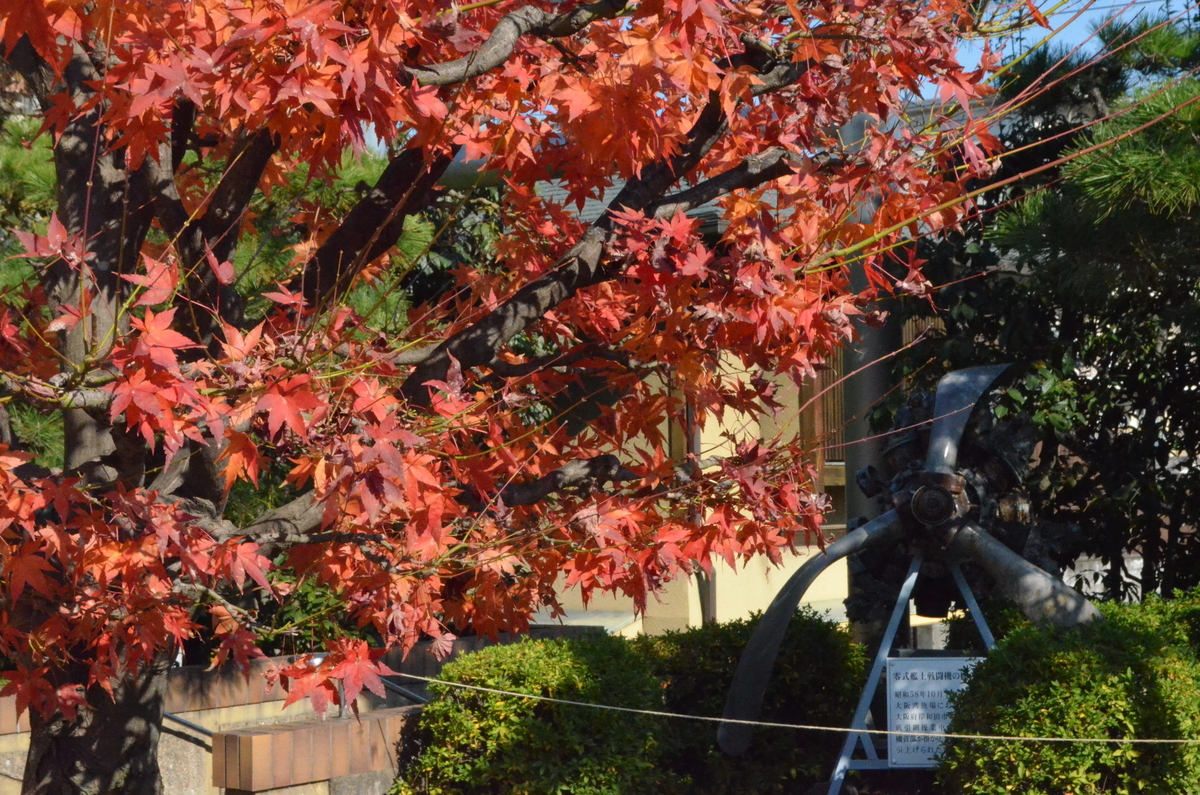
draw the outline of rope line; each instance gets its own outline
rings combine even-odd
[[[707,722],[757,726],[759,727],[872,735],[891,735],[915,737],[994,741],[1098,744],[1137,744],[1200,745],[1200,739],[1094,738],[1033,737],[1015,736],[925,732],[822,726],[693,715],[592,703],[517,692],[444,680],[436,678],[404,673],[397,676],[473,691],[559,704],[658,717],[673,718]]]

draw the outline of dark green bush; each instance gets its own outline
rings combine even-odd
[[[998,598],[982,600],[979,605],[985,620],[996,641],[1001,640],[1013,631],[1029,624],[1020,611],[1012,602]],[[952,615],[946,619],[947,630],[946,649],[983,653],[987,650],[974,620],[967,611],[956,615]]]
[[[794,791],[827,775],[844,735],[769,728],[758,732],[749,753],[741,759],[723,758],[716,746],[716,723],[643,716],[503,697],[435,684],[436,699],[423,710],[418,742],[396,791],[402,794],[560,793],[567,795],[662,793],[767,795]],[[563,699],[706,716],[720,716],[736,664],[755,624],[751,619],[630,641],[608,636],[496,646],[462,657],[445,668],[440,678],[456,682]],[[789,628],[764,706],[764,721],[846,726],[862,686],[863,654],[835,624],[810,613],[800,613]]]
[[[955,733],[1037,737],[1133,738],[1200,738],[1200,663],[1192,646],[1200,608],[1194,596],[1174,601],[1150,600],[1144,605],[1106,605],[1101,608],[1107,620],[1069,631],[1024,627],[1013,630],[969,675],[967,688],[952,699],[956,715],[948,731]],[[947,740],[938,778],[950,791],[967,795],[997,795],[1017,792],[1030,795],[1086,795],[1093,793],[1120,793],[1130,795],[1200,795],[1200,747],[1185,745],[1082,744]]]
[[[1162,626],[1168,627],[1174,642],[1189,644],[1200,656],[1200,588],[1187,591],[1176,591],[1171,599],[1152,598],[1143,603],[1141,609],[1155,616]]]
[[[845,735],[832,732],[802,732],[786,729],[758,729],[747,755],[735,759],[722,755],[716,745],[716,727],[713,723],[678,720],[664,721],[661,735],[663,765],[677,775],[686,791],[700,795],[732,793],[751,795],[804,791],[807,785],[827,777]],[[799,612],[789,627],[764,700],[762,721],[832,726],[847,726],[860,693],[865,672],[862,650],[834,623],[809,612]],[[664,682],[664,710],[676,713],[715,716],[721,714],[736,665],[757,621],[753,618],[701,627],[654,637],[641,637],[635,642],[653,662],[655,672]]]
[[[430,689],[436,697],[421,713],[419,746],[395,790],[403,795],[414,793],[512,793],[516,795],[632,795],[661,792],[669,783],[658,769],[657,718],[502,696],[435,684]],[[461,657],[445,667],[439,678],[449,681],[560,699],[647,709],[661,709],[660,683],[652,675],[648,660],[623,639],[599,635],[575,639],[498,645]]]

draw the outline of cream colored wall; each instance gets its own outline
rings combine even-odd
[[[782,565],[776,566],[764,555],[732,568],[722,561],[715,563],[716,617],[719,621],[738,619],[766,609],[779,589],[796,570],[814,555],[822,554],[817,546],[803,547],[796,553],[785,552]],[[784,407],[774,416],[753,417],[728,411],[721,426],[710,421],[700,434],[701,457],[722,457],[733,453],[733,443],[722,434],[732,428],[742,440],[778,438],[788,442],[798,434],[813,434],[811,417],[802,416],[799,410],[809,396],[793,385],[789,379],[777,378],[775,400]],[[700,625],[701,621],[699,587],[694,579],[686,578],[667,584],[658,596],[650,595],[644,616],[619,634],[641,633],[654,634]],[[845,599],[848,594],[848,575],[844,559],[830,566],[808,590],[804,603],[820,610]],[[575,618],[588,610],[604,612],[633,612],[633,600],[620,595],[595,594],[586,609],[577,589],[558,592],[562,606]],[[672,456],[682,460],[685,450],[681,428],[672,428],[670,435]]]
[[[226,790],[212,785],[211,747],[208,738],[176,723],[165,721],[159,745],[159,761],[165,795],[222,795]],[[213,731],[298,721],[312,716],[313,711],[310,703],[306,698],[283,711],[282,700],[179,713],[179,717]],[[0,795],[20,795],[25,753],[28,747],[29,733],[0,735]],[[327,795],[330,791],[329,782],[319,782],[284,789],[272,790],[272,795]],[[375,707],[369,698],[362,696],[356,702],[361,712],[371,712]]]
[[[752,613],[765,610],[779,590],[791,575],[813,556],[824,554],[816,547],[809,547],[799,554],[787,554],[781,567],[775,567],[764,556],[750,560],[744,568],[735,571],[723,565],[718,569],[716,577],[717,599],[717,621],[726,621],[745,618]],[[833,602],[840,602],[848,596],[848,576],[845,559],[836,562],[823,572],[806,592],[803,604],[823,612]]]
[[[739,569],[731,569],[722,561],[715,566],[717,621],[726,621],[748,617],[751,613],[764,611],[784,583],[800,566],[814,555],[822,554],[817,547],[808,547],[797,554],[785,553],[783,565],[776,567],[764,556],[752,559]],[[642,633],[651,635],[701,625],[701,616],[698,586],[693,578],[685,578],[669,583],[657,597],[649,596],[645,615],[618,634],[628,636]],[[848,576],[845,561],[841,560],[829,567],[808,590],[803,604],[821,610],[845,599],[848,593]],[[575,618],[589,610],[607,612],[634,612],[633,600],[622,595],[596,594],[585,609],[578,588],[558,593],[563,607]]]
[[[28,744],[28,733],[0,735],[0,795],[20,795],[21,790],[25,756]]]
[[[744,618],[755,612],[765,610],[787,579],[814,555],[822,554],[818,546],[800,547],[796,553],[784,552],[782,564],[776,567],[766,556],[759,556],[733,569],[723,562],[715,566],[716,620],[724,621]],[[775,414],[751,417],[741,414],[726,414],[727,422],[722,427],[711,423],[701,432],[701,444],[705,455],[727,455],[733,452],[731,442],[721,434],[731,425],[745,437],[789,442],[798,435],[813,436],[817,428],[811,417],[800,409],[808,400],[810,390],[797,388],[790,379],[775,376],[772,380],[777,389],[773,399],[782,406]],[[844,560],[832,564],[806,592],[804,604],[821,608],[845,599],[848,594],[848,574]],[[814,456],[813,463],[821,470],[820,459]]]
[[[645,613],[639,619],[618,634],[624,635],[645,634],[655,635],[668,631],[685,629],[700,624],[700,606],[698,589],[694,580],[683,578],[666,584],[660,592],[649,596]],[[589,611],[604,612],[634,612],[634,603],[632,598],[619,594],[595,593],[586,608],[578,588],[563,590],[558,591],[561,605],[574,618]]]

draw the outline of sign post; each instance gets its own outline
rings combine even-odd
[[[895,657],[891,653],[901,620],[908,607],[924,556],[918,548],[914,555],[870,672],[829,785],[828,795],[838,795],[849,770],[932,767],[943,743],[939,738],[926,735],[944,733],[951,717],[946,693],[962,689],[962,673],[982,658],[923,649],[918,657],[914,651],[903,650]],[[887,679],[888,731],[888,740],[886,758],[882,758],[870,735],[862,730],[875,728],[870,709],[881,679]],[[956,561],[949,561],[948,566],[988,650],[994,646],[994,640],[975,599]],[[865,758],[856,756],[860,748]]]
[[[894,733],[888,735],[888,767],[893,768],[926,768],[935,766],[942,744],[942,740],[929,734],[945,734],[951,715],[947,695],[963,688],[963,673],[979,661],[979,657],[937,657],[914,656],[887,659],[888,730]],[[912,735],[895,732],[914,732]]]

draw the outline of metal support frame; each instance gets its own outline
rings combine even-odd
[[[995,647],[995,640],[986,622],[973,593],[962,572],[958,560],[950,560],[948,565],[955,582],[968,607],[968,611],[972,618],[983,640],[986,650],[990,652]]]
[[[174,722],[202,735],[211,738],[214,734],[214,732],[193,722],[189,721],[171,713],[163,712],[164,719]]]
[[[424,704],[429,703],[430,699],[389,681],[387,678],[381,678],[382,683],[387,690],[391,691],[419,704]]]
[[[909,602],[924,559],[924,552],[918,548],[914,555],[873,663],[829,784],[827,795],[839,795],[847,773],[851,770],[888,769],[888,759],[881,758],[875,748],[870,735],[862,731],[868,728],[871,704],[877,691],[902,620],[909,607]],[[956,560],[949,560],[947,564],[987,649],[991,650],[995,644],[993,636],[979,608],[976,600]],[[860,745],[867,758],[855,759],[855,755]]]

